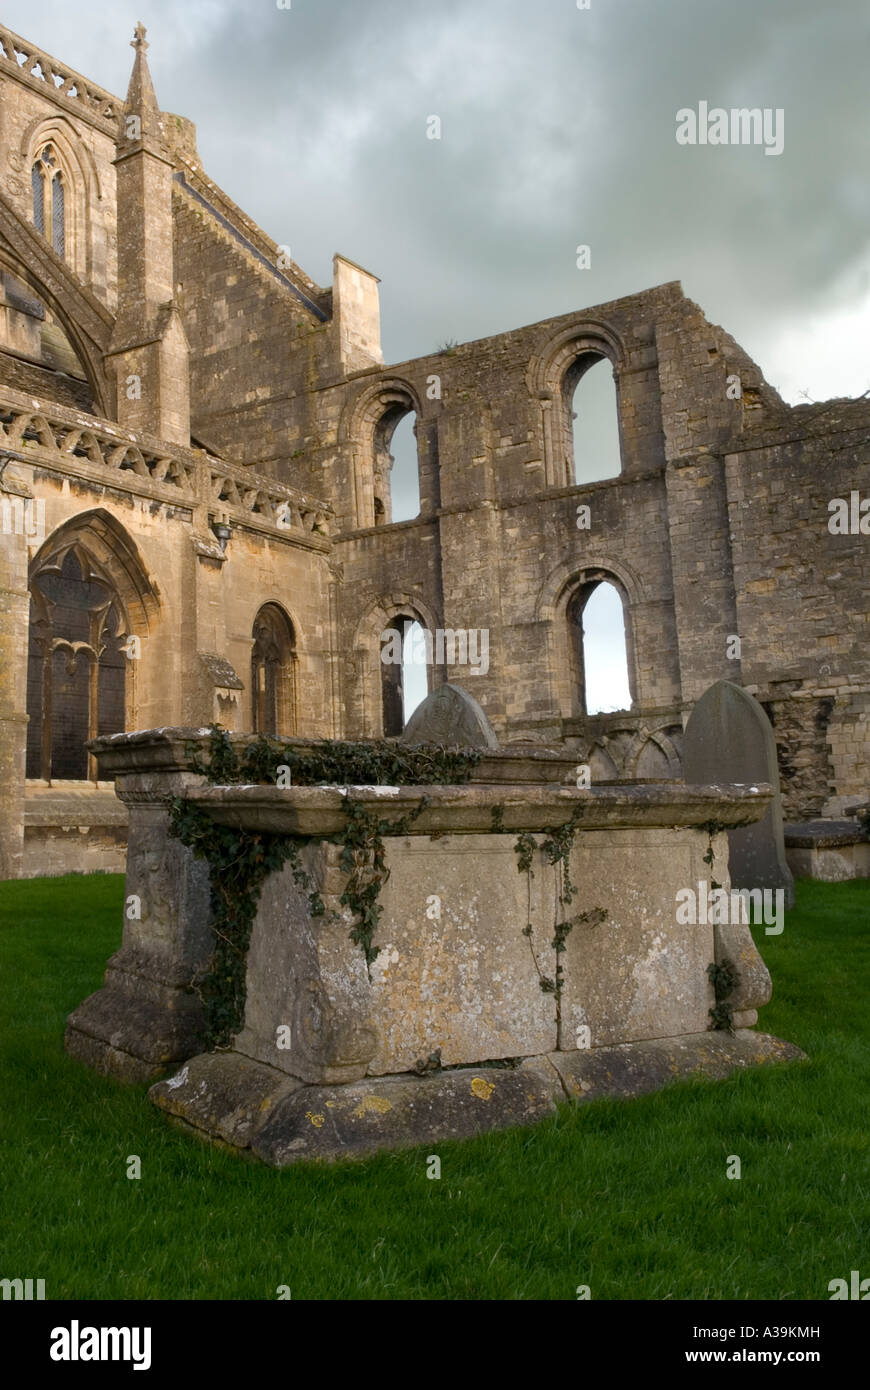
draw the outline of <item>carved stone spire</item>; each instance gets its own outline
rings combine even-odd
[[[126,107],[121,119],[120,145],[122,149],[140,141],[152,140],[163,144],[163,130],[160,112],[146,56],[149,45],[145,38],[146,30],[140,21],[136,26],[131,44],[135,52],[135,57],[126,99]]]

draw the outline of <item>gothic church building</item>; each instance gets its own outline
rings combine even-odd
[[[745,353],[673,284],[389,367],[381,355],[377,277],[336,254],[331,287],[319,287],[203,171],[192,121],[158,109],[140,25],[126,102],[0,26],[0,878],[124,866],[124,809],[97,777],[87,741],[99,734],[168,725],[209,725],[311,737],[391,738],[403,728],[402,669],[380,661],[385,632],[487,632],[488,662],[470,671],[459,643],[433,643],[428,686],[452,679],[477,696],[503,744],[566,743],[600,780],[680,777],[682,728],[695,699],[719,677],[739,682],[763,702],[776,729],[787,818],[826,816],[867,795],[870,656],[866,533],[829,529],[829,500],[870,496],[870,404],[865,400],[787,407]],[[624,613],[627,708],[603,714],[588,709],[584,609],[602,583],[615,588]],[[598,366],[612,374],[620,459],[613,476],[586,482],[573,450],[572,415],[583,410],[584,376]],[[397,425],[414,416],[419,514],[393,520],[391,440]]]

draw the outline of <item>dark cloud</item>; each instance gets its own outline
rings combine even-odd
[[[292,0],[292,9],[237,0],[103,4],[6,1],[5,23],[123,96],[133,55],[127,45],[137,18],[148,25],[153,76],[161,105],[194,119],[207,172],[318,280],[329,282],[332,252],[339,249],[381,276],[384,350],[389,361],[426,353],[445,340],[478,337],[674,279],[758,358],[772,382],[792,387],[806,355],[805,381],[817,394],[862,390],[870,381],[860,315],[870,307],[870,181],[867,177],[866,57],[870,20],[865,0],[667,0],[593,0],[587,12],[570,0]],[[770,158],[759,148],[681,148],[675,141],[675,112],[704,99],[712,105],[784,108],[785,150]],[[592,270],[577,271],[574,250],[580,241],[592,246]],[[426,140],[426,117],[441,117],[442,140]]]

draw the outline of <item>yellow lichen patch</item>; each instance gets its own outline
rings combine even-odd
[[[494,1085],[479,1077],[475,1077],[471,1082],[471,1092],[477,1097],[481,1099],[488,1100],[494,1091]]]
[[[313,1126],[319,1128],[324,1124],[324,1115],[320,1113],[314,1113],[309,1110],[306,1114],[306,1118],[308,1118]]]
[[[361,1118],[368,1113],[385,1114],[392,1109],[391,1102],[386,1098],[375,1096],[364,1096],[352,1114],[357,1118]]]
[[[336,1104],[335,1100],[328,1100],[325,1102],[326,1108],[335,1108]]]

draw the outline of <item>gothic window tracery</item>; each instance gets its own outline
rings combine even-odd
[[[125,730],[126,664],[124,618],[118,599],[109,581],[96,570],[85,550],[75,545],[46,564],[32,579],[27,701],[29,719],[27,745],[27,776],[48,780],[85,780],[92,774],[86,744],[92,738]]]
[[[33,219],[36,229],[47,238],[59,256],[65,257],[66,247],[66,197],[63,173],[59,166],[55,150],[51,144],[45,144],[37,155],[31,170],[31,183],[33,199]]]

